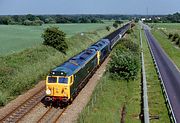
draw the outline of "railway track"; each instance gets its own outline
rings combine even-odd
[[[56,123],[62,115],[66,109],[68,107],[61,109],[62,108],[49,107],[47,111],[45,112],[44,113],[37,122],[40,123]]]
[[[41,88],[38,92],[31,96],[27,99],[21,104],[15,108],[15,109],[10,112],[5,116],[1,119],[0,118],[0,122],[5,123],[13,122],[17,122],[19,121],[28,113],[44,98],[45,94],[45,88],[43,88],[45,87]]]

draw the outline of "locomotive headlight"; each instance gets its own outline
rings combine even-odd
[[[47,95],[50,95],[51,94],[51,90],[47,89],[46,92]]]

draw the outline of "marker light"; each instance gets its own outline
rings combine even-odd
[[[51,92],[48,88],[46,91],[47,96],[48,95],[52,94],[51,93]]]

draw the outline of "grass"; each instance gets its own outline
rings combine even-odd
[[[179,29],[180,31],[180,24],[178,23],[154,23],[153,25],[156,27],[158,27],[170,29]]]
[[[171,43],[171,41],[167,38],[169,37],[167,37],[162,33],[158,30],[152,30],[153,35],[157,40],[159,42],[161,46],[168,55],[177,66],[180,70],[180,48],[175,47],[175,45]]]
[[[125,122],[128,123],[136,123],[140,123],[139,117],[140,109],[140,92],[139,94],[140,89],[139,85],[140,83],[138,80],[134,81],[126,82],[128,81],[117,81],[113,80],[109,77],[109,73],[106,73],[101,79],[98,86],[96,88],[92,98],[96,93],[97,97],[96,101],[93,108],[91,105],[91,102],[89,102],[88,106],[85,108],[80,117],[79,122],[92,123],[119,123],[121,119],[121,112],[124,105],[126,106],[126,111]],[[101,87],[102,85],[102,89],[101,91]],[[88,108],[89,105],[89,110]]]
[[[14,25],[0,25],[0,56],[10,54],[21,51],[27,48],[33,47],[39,45],[41,45],[42,41],[41,35],[44,29],[50,26],[56,26],[58,27],[67,34],[67,38],[73,37],[72,36],[82,32],[90,32],[94,30],[105,28],[105,26],[109,25],[113,25],[111,21],[106,21],[105,23],[101,24],[94,24],[90,23],[86,24],[45,24],[41,26],[32,26]]]
[[[132,80],[128,82],[123,80],[112,80],[110,77],[108,72],[105,73],[99,82],[95,89],[91,98],[91,100],[88,104],[84,109],[80,115],[78,122],[92,123],[101,123],[99,122],[108,123],[119,123],[121,119],[122,108],[125,106],[125,113],[126,111],[125,122],[128,123],[140,123],[141,121],[139,117],[141,110],[141,96],[140,92],[141,90],[140,83],[141,79],[140,75],[140,71],[139,70],[138,76],[136,80]],[[130,35],[126,35],[126,38],[130,38],[135,41],[139,43],[139,38],[137,28],[135,28],[135,32]],[[94,100],[96,96],[96,101],[95,103]],[[92,102],[94,103],[92,107]]]
[[[156,23],[152,24],[149,24],[153,26],[153,28],[160,30],[166,34],[168,35],[169,33],[173,33],[173,34],[175,33],[179,33],[180,35],[180,30],[179,23]]]
[[[143,45],[144,57],[145,65],[146,77],[148,86],[148,96],[149,112],[150,116],[157,116],[160,118],[158,119],[151,119],[150,122],[153,123],[169,123],[170,121],[168,114],[168,112],[165,104],[165,100],[163,96],[163,94],[161,89],[160,80],[159,82],[158,78],[151,55],[147,45],[144,33],[142,33]]]
[[[66,55],[65,55],[50,47],[39,45],[35,47],[27,49],[26,50],[2,57],[0,57],[0,106],[2,106],[6,104],[20,94],[33,87],[40,80],[45,79],[45,77],[49,72],[51,70],[71,57],[80,52],[86,48],[91,44],[95,42],[104,36],[110,33],[105,29],[97,29],[99,30],[84,33],[83,37],[79,34],[76,34],[67,40],[69,47],[69,48]]]

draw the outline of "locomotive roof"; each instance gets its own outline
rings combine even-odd
[[[74,57],[70,59],[66,62],[59,66],[53,70],[51,72],[49,75],[50,76],[69,76],[73,74],[87,63],[90,59],[96,55],[96,51],[93,49],[88,49],[84,51]]]
[[[101,50],[103,48],[107,45],[108,45],[109,41],[106,39],[101,39],[101,40],[89,47],[89,49],[95,49],[97,52],[97,50]]]

